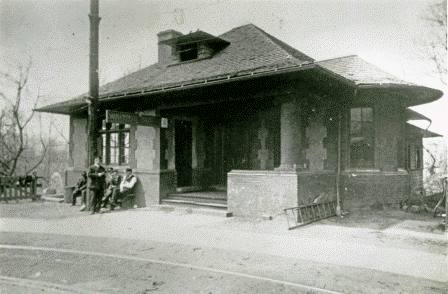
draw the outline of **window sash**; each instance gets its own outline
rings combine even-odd
[[[356,107],[358,108],[352,108],[350,112],[350,125],[349,156],[349,165],[352,167],[374,167],[374,150],[375,138],[373,114],[373,108]]]
[[[410,143],[412,144],[410,144],[406,146],[405,155],[405,168],[408,170],[413,170],[422,169],[423,166],[422,161],[422,149],[420,146]]]
[[[101,131],[102,143],[102,152],[104,163],[110,165],[125,165],[129,163],[130,145],[130,125],[110,123],[104,123]]]

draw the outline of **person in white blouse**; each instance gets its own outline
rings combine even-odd
[[[110,210],[114,210],[116,203],[118,199],[122,199],[122,200],[129,195],[134,193],[135,184],[137,183],[137,178],[134,174],[133,176],[132,169],[127,167],[126,172],[126,173],[121,182],[120,185],[119,193],[115,193],[114,198],[112,201],[111,205]]]

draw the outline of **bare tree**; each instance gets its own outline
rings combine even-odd
[[[35,109],[40,98],[38,93],[34,99],[27,99],[29,95],[27,90],[30,72],[32,64],[30,61],[24,68],[21,64],[17,68],[17,72],[15,75],[4,72],[0,72],[2,89],[0,93],[1,100],[6,107],[1,109],[0,118],[0,175],[9,176],[14,175],[21,160],[24,160],[24,153],[29,147],[28,137],[26,132],[26,128],[34,117],[34,111],[27,115],[23,109],[24,104],[31,102]],[[47,146],[40,132],[40,142],[43,151],[39,160],[26,169],[25,174],[33,171],[44,159]]]
[[[447,167],[448,163],[447,158],[447,148],[445,140],[442,138],[429,138],[425,139],[424,146],[424,180],[425,188],[429,195],[442,191],[441,179],[446,175]]]
[[[439,0],[429,5],[425,12],[423,13],[422,18],[425,22],[427,26],[427,30],[425,30],[425,35],[423,47],[422,57],[433,62],[436,67],[442,83],[447,84],[447,0]]]

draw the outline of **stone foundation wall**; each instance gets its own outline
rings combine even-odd
[[[165,171],[143,172],[136,171],[133,173],[137,176],[139,180],[136,187],[136,197],[134,203],[140,207],[148,207],[148,206],[160,204],[160,200],[166,197],[167,194],[174,192],[175,188],[175,173],[172,171]]]
[[[364,206],[372,206],[380,204],[393,204],[402,202],[410,197],[410,177],[408,173],[404,171],[399,171],[397,172],[347,172],[343,173],[341,181],[341,199],[343,209],[349,210]]]
[[[423,180],[423,170],[419,169],[418,170],[414,170],[408,171],[410,176],[410,190],[412,194],[416,192],[420,191],[424,189]]]
[[[228,175],[228,181],[227,198],[228,210],[235,215],[255,216],[274,215],[282,214],[284,208],[294,207],[300,205],[312,203],[317,197],[323,194],[329,200],[335,198],[335,176],[333,172],[305,172],[283,171],[231,171]]]
[[[322,195],[326,200],[331,200],[336,198],[336,177],[335,173],[330,171],[326,172],[298,172],[298,204],[301,205],[311,204],[318,197]]]
[[[257,171],[234,171],[228,172],[227,197],[228,211],[232,212],[235,216],[252,216],[275,215],[282,213],[284,208],[293,207],[298,205],[297,198],[297,172]]]

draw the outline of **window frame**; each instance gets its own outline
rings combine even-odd
[[[101,139],[101,152],[103,159],[103,163],[107,165],[118,166],[125,166],[129,165],[130,161],[130,133],[131,125],[127,124],[109,123],[103,122],[102,127],[100,131],[99,131]],[[115,140],[111,139],[116,136]],[[113,141],[116,144],[112,144]]]
[[[189,44],[178,45],[177,52],[179,55],[180,62],[186,62],[194,60],[197,60],[199,56],[199,44],[197,43],[187,43]]]
[[[373,107],[369,106],[353,106],[349,108],[348,119],[348,167],[355,169],[374,169],[375,167],[375,112]],[[352,138],[355,137],[352,133],[353,125],[354,122],[359,122],[360,125],[359,130],[360,134],[359,138],[363,138],[372,144],[369,151],[368,150],[369,157],[365,159],[364,163],[360,163],[359,159],[355,162],[352,157],[352,151],[354,150],[352,146]],[[353,120],[352,110],[359,109],[360,120]],[[369,115],[365,115],[370,119],[363,120],[365,109],[370,109]]]
[[[423,169],[423,149],[421,145],[415,144],[410,143],[406,145],[405,154],[405,169],[409,171],[415,170],[419,170]]]

